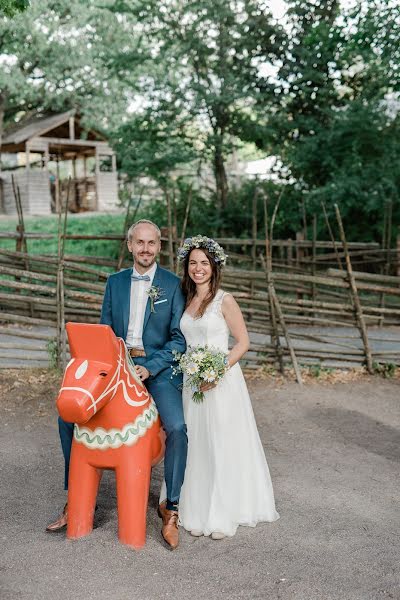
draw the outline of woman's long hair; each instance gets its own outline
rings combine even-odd
[[[182,290],[186,298],[186,308],[190,305],[196,293],[196,285],[189,275],[189,264],[191,252],[198,249],[202,251],[208,259],[211,266],[212,272],[211,278],[209,282],[209,292],[202,302],[195,316],[197,319],[203,316],[209,304],[213,301],[220,286],[221,276],[222,276],[221,267],[215,260],[212,254],[205,248],[193,248],[186,256],[183,263],[184,271],[182,282]]]

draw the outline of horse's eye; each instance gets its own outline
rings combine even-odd
[[[107,375],[107,373],[105,372],[101,372],[100,371],[99,376],[104,377],[108,376]]]

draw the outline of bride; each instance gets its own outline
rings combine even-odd
[[[234,535],[239,525],[255,526],[258,522],[278,520],[279,516],[275,509],[273,490],[268,467],[255,421],[251,403],[245,381],[238,362],[249,348],[249,338],[241,311],[233,296],[220,289],[221,270],[227,258],[221,246],[212,239],[201,236],[186,239],[179,251],[178,258],[183,261],[184,270],[182,286],[186,299],[186,308],[181,320],[181,328],[188,346],[210,346],[227,353],[228,371],[217,384],[207,383],[202,384],[201,391],[205,392],[203,402],[197,403],[193,401],[191,389],[183,385],[183,402],[189,442],[186,472],[179,505],[179,523],[194,536],[206,535],[215,540]],[[228,347],[229,332],[236,342],[229,352]],[[161,490],[161,499],[165,497],[165,491]]]

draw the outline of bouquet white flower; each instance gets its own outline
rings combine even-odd
[[[193,394],[193,400],[198,403],[204,401],[204,393],[199,389],[203,383],[216,383],[222,378],[229,368],[227,355],[223,352],[207,346],[188,347],[186,353],[182,354],[174,351],[174,357],[178,364],[173,370],[174,374],[181,373],[186,374],[187,377],[186,384],[191,387]]]

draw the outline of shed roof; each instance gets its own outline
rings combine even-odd
[[[48,115],[42,115],[23,119],[18,123],[6,129],[1,144],[3,151],[19,151],[26,142],[33,138],[43,136],[48,136],[50,132],[59,128],[68,123],[71,117],[75,117],[75,127],[76,129],[75,136],[78,140],[84,132],[87,140],[92,140],[105,141],[105,139],[101,134],[94,130],[86,131],[80,126],[80,119],[75,110],[70,110],[63,113]],[[63,135],[55,135],[55,137],[66,137]],[[69,139],[65,139],[66,143],[69,143]]]
[[[38,136],[60,125],[69,120],[69,118],[75,114],[74,109],[66,112],[49,116],[32,117],[29,119],[23,120],[15,125],[7,129],[3,138],[2,145],[13,144],[19,144],[33,137]]]

